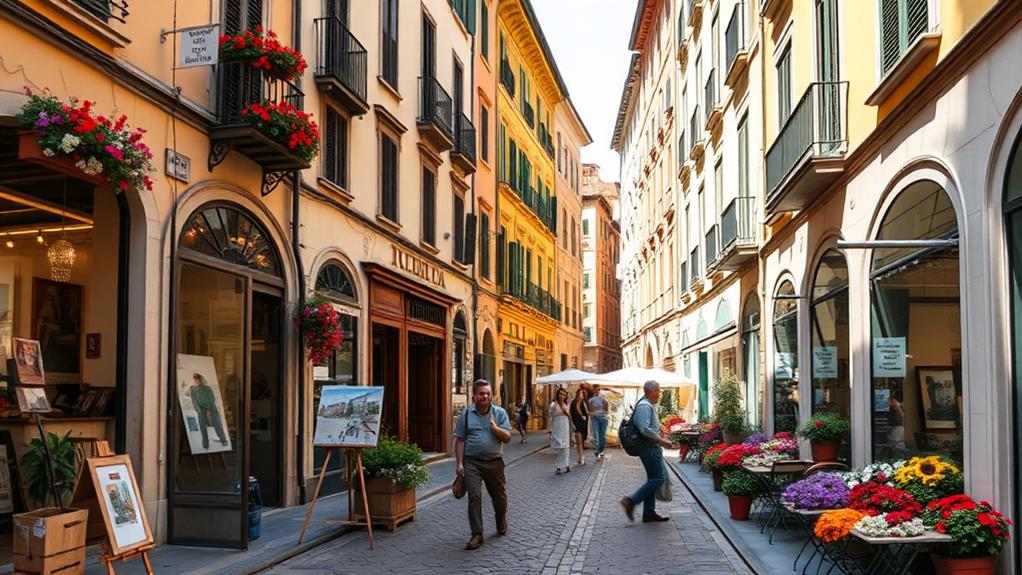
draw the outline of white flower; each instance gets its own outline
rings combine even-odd
[[[69,154],[75,150],[80,143],[80,138],[72,134],[69,133],[64,135],[59,147],[64,153]]]
[[[855,529],[865,535],[872,537],[911,537],[921,535],[927,530],[920,518],[915,518],[897,525],[893,526],[888,525],[884,515],[877,516],[867,516],[859,520],[854,526]]]
[[[55,156],[55,152],[52,149],[48,148],[43,148],[42,152],[44,156],[51,157]]]
[[[80,160],[75,163],[75,167],[81,171],[89,175],[97,175],[101,173],[103,169],[102,163],[94,157],[90,157],[86,160]]]

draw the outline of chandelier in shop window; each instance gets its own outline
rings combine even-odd
[[[69,281],[76,254],[73,244],[62,237],[62,238],[52,243],[47,250],[47,255],[51,269],[51,277],[54,281],[63,282]]]

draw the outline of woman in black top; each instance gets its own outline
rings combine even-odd
[[[578,389],[570,406],[570,415],[574,432],[575,442],[579,465],[585,465],[584,456],[584,445],[588,435],[589,423],[589,413],[587,404],[585,391],[582,389]]]

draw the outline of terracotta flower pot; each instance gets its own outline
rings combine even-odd
[[[993,575],[996,571],[996,556],[992,556],[975,558],[957,558],[944,556],[937,553],[932,553],[931,556],[935,569],[936,575]]]
[[[684,462],[691,447],[687,444],[683,443],[679,445],[679,461]]]
[[[713,485],[714,491],[722,491],[722,484],[723,476],[722,471],[714,469],[711,473],[713,481]]]
[[[812,457],[815,462],[837,462],[839,450],[841,445],[841,441],[811,441],[811,447]]]
[[[751,507],[754,497],[752,496],[735,496],[733,495],[728,497],[731,518],[737,521],[748,521]]]
[[[723,432],[723,440],[725,444],[730,445],[739,444],[744,442],[746,438],[746,433],[741,433]]]

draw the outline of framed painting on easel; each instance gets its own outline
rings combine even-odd
[[[139,548],[153,546],[154,539],[143,508],[141,495],[134,475],[130,459],[127,455],[115,455],[107,457],[87,459],[89,473],[99,502],[99,508],[106,526],[111,552],[114,556],[123,555]]]

